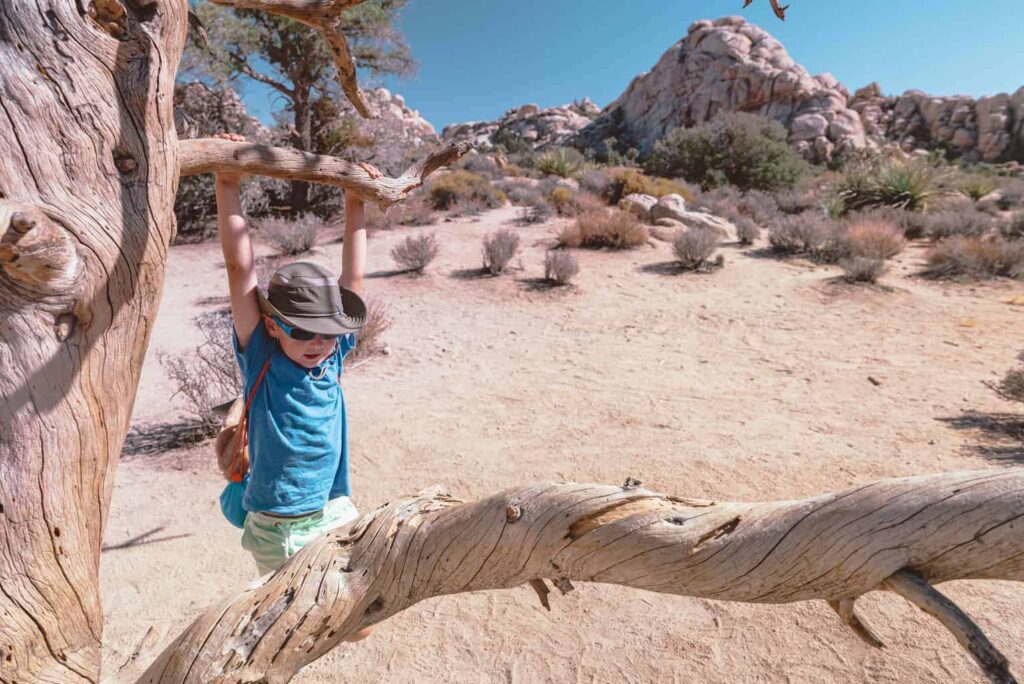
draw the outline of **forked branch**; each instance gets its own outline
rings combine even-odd
[[[365,118],[375,118],[375,113],[359,87],[355,64],[340,25],[340,17],[344,11],[366,0],[212,0],[215,4],[240,9],[250,9],[287,17],[309,26],[321,33],[323,38],[331,51],[342,89],[358,113]]]
[[[453,142],[436,151],[397,178],[384,177],[375,179],[358,163],[334,157],[246,142],[236,142],[218,138],[202,138],[179,141],[179,176],[229,171],[288,180],[298,180],[333,185],[353,191],[383,207],[387,207],[405,199],[410,192],[422,185],[426,178],[436,170],[457,160],[472,148],[469,142]]]
[[[666,496],[641,489],[633,479],[624,486],[543,483],[508,490],[478,502],[459,503],[436,488],[384,506],[314,541],[272,576],[205,612],[151,665],[141,682],[288,681],[299,668],[321,657],[350,633],[379,622],[429,597],[530,584],[545,604],[550,600],[547,578],[563,591],[572,589],[568,579],[616,584],[657,592],[739,602],[778,603],[824,599],[871,642],[881,640],[853,611],[852,599],[873,590],[889,588],[924,606],[921,589],[908,589],[906,568],[913,568],[921,583],[974,578],[1024,581],[1024,469],[1016,468],[889,480],[804,500],[762,503],[717,503]],[[974,655],[981,654],[999,670],[1005,663],[987,640],[973,635],[965,643]],[[959,618],[944,623],[966,633],[968,624]],[[947,605],[932,614],[953,614]]]

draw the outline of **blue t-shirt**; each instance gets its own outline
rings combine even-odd
[[[252,512],[267,512],[285,516],[299,515],[323,509],[328,500],[349,495],[347,434],[345,404],[340,382],[343,358],[355,345],[355,334],[338,337],[334,353],[317,368],[307,369],[289,359],[260,321],[245,350],[240,352],[237,336],[234,336],[234,348],[243,379],[243,397],[247,399],[269,355],[271,363],[254,396],[248,419],[250,475],[243,502],[244,510]]]

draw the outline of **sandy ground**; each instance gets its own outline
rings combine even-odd
[[[368,295],[387,301],[395,323],[385,337],[392,351],[346,374],[354,500],[364,510],[437,482],[467,500],[536,479],[619,482],[632,475],[654,490],[713,499],[751,500],[802,497],[884,477],[1024,464],[1024,448],[998,432],[1013,426],[1015,409],[984,386],[1013,365],[1024,334],[1024,309],[1007,301],[1024,293],[1021,284],[946,285],[915,279],[923,250],[909,248],[884,280],[890,290],[848,287],[831,281],[839,270],[776,260],[725,245],[726,268],[708,275],[666,275],[656,266],[671,260],[664,242],[630,252],[579,252],[581,272],[573,289],[547,291],[533,287],[557,223],[519,229],[523,238],[522,269],[500,278],[473,278],[464,271],[478,267],[481,236],[513,221],[514,209],[502,209],[475,221],[464,219],[434,227],[445,249],[426,277],[391,276],[389,250],[407,231],[378,233],[371,239]],[[666,596],[613,586],[583,585],[545,612],[528,588],[431,599],[393,618],[362,644],[343,646],[299,674],[296,682],[862,682],[980,682],[977,668],[947,633],[900,598],[874,593],[863,599],[863,610],[891,644],[885,651],[871,650],[848,631],[823,602],[778,606],[744,605]],[[151,625],[164,645],[204,607],[255,579],[255,567],[215,505],[220,482],[208,444],[154,455],[125,455],[119,470],[101,563],[108,668],[118,666]],[[173,248],[163,297],[135,406],[135,424],[154,427],[183,415],[157,360],[158,351],[181,351],[195,344],[194,314],[223,305],[226,283],[217,244]],[[994,582],[943,584],[1024,675],[1024,586]],[[312,258],[337,270],[340,244],[321,246]]]

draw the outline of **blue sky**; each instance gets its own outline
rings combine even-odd
[[[401,94],[439,130],[449,123],[500,117],[507,108],[530,102],[553,107],[587,95],[602,107],[617,98],[636,74],[649,70],[665,50],[684,36],[692,20],[736,14],[764,27],[785,45],[790,55],[814,74],[829,71],[852,91],[876,79],[887,94],[917,88],[933,94],[966,94],[975,96],[1014,91],[1024,84],[1024,0],[787,0],[791,5],[786,23],[774,18],[767,0],[757,0],[745,10],[739,0],[429,0],[410,0],[400,22],[420,68],[414,77],[380,83]],[[252,112],[269,123],[273,100],[264,89],[246,85],[244,97]]]

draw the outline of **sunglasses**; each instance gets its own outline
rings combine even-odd
[[[300,341],[308,341],[312,340],[318,335],[325,341],[330,342],[335,340],[341,335],[335,334],[323,334],[313,332],[285,324],[278,317],[274,316],[272,320],[291,338]]]

